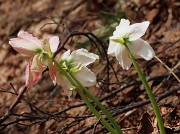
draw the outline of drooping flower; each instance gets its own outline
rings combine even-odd
[[[29,62],[26,67],[25,74],[26,85],[27,87],[31,87],[32,86],[34,82],[38,80],[40,75],[46,68],[47,67],[49,67],[49,73],[52,79],[54,80],[53,75],[53,69],[51,69],[53,65],[53,63],[50,58],[52,57],[54,52],[57,50],[59,43],[59,38],[56,36],[51,37],[49,40],[46,40],[42,41],[25,31],[21,30],[18,34],[18,36],[19,37],[10,39],[9,44],[18,52],[22,54],[31,58]]]
[[[91,53],[90,53],[85,49],[81,48],[83,49],[80,49],[76,50],[71,53],[70,54],[70,50],[67,51],[62,55],[60,60],[59,63],[60,64],[63,66],[65,71],[68,69],[71,73],[73,73],[76,78],[86,87],[88,87],[92,86],[96,84],[96,76],[91,70],[87,68],[87,64],[88,65],[92,63],[97,59],[99,58],[98,55]],[[56,77],[57,83],[66,89],[70,89],[72,85],[71,84],[63,74],[62,72],[58,72],[56,75]]]
[[[149,60],[153,58],[155,55],[155,53],[151,46],[150,46],[148,42],[147,42],[140,38],[145,34],[145,33],[149,25],[149,21],[141,22],[143,23],[138,23],[130,25],[130,24],[129,20],[123,19],[121,19],[120,24],[115,28],[117,29],[113,32],[113,36],[110,37],[110,41],[108,50],[108,54],[112,56],[115,56],[122,68],[128,70],[132,64],[127,51],[124,45],[125,44],[127,45],[130,50],[134,55],[135,58],[144,58],[145,60]]]

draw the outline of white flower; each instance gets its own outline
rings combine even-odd
[[[130,51],[134,54],[135,58],[144,58],[145,60],[149,60],[153,58],[155,55],[155,53],[151,46],[150,47],[149,43],[140,38],[141,37],[144,35],[149,25],[149,21],[141,22],[143,23],[138,23],[130,25],[130,24],[129,20],[121,19],[120,24],[115,28],[117,29],[113,32],[113,36],[110,37],[110,41],[108,50],[108,54],[112,56],[115,56],[122,68],[128,70],[132,64],[127,51],[124,45],[125,44],[129,47]]]
[[[98,55],[91,53],[90,53],[85,49],[81,48],[83,49],[80,49],[76,50],[71,53],[70,54],[70,50],[66,51],[62,56],[60,62],[60,63],[65,69],[66,67],[70,70],[72,70],[72,72],[77,79],[86,87],[88,87],[92,86],[96,84],[96,76],[91,70],[87,68],[87,64],[88,65],[92,63],[97,59],[99,58]],[[63,74],[58,72],[56,75],[56,80],[58,84],[67,89],[71,89],[69,88],[72,86],[71,84],[66,78]]]
[[[25,31],[21,30],[20,32],[19,30],[18,36],[19,37],[10,39],[9,44],[18,52],[31,58],[29,62],[26,66],[25,75],[26,82],[26,86],[30,87],[39,79],[40,75],[45,69],[48,65],[49,69],[49,73],[51,77],[52,80],[55,81],[54,74],[53,66],[53,62],[49,59],[50,56],[51,58],[53,54],[57,49],[59,44],[59,40],[58,36],[54,36],[49,39],[42,41]]]

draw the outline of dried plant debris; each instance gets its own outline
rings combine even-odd
[[[123,132],[128,134],[137,133],[157,133],[157,123],[147,95],[137,76],[136,71],[132,67],[127,71],[123,70],[115,59],[106,55],[109,39],[109,35],[111,35],[119,21],[122,17],[128,19],[132,22],[141,22],[146,20],[150,21],[150,27],[143,39],[148,41],[154,50],[157,56],[180,78],[180,66],[179,61],[180,57],[179,48],[180,37],[179,26],[179,2],[176,0],[167,1],[159,0],[131,0],[127,1],[111,0],[113,1],[103,0],[92,1],[80,0],[75,1],[69,0],[50,0],[30,1],[26,0],[22,1],[7,0],[0,2],[0,12],[1,16],[0,23],[0,88],[0,133],[9,134],[15,133],[22,134],[39,134],[43,133],[54,134],[58,133],[67,134],[72,134],[107,133],[103,127],[86,106],[84,102],[81,100],[79,95],[74,92],[71,100],[69,100],[62,87],[53,85],[46,71],[34,87],[28,89],[24,88],[24,84],[25,80],[24,76],[25,66],[28,60],[24,59],[22,55],[18,54],[12,49],[8,43],[9,39],[15,37],[20,30],[25,30],[36,35],[39,39],[43,40],[51,35],[57,35],[60,39],[60,44],[63,44],[63,53],[65,49],[87,48],[90,51],[99,55],[100,59],[88,67],[96,74],[98,83],[93,87],[89,89],[102,103],[110,111],[122,128]],[[158,102],[164,122],[165,127],[168,134],[180,133],[180,94],[180,85],[171,73],[155,58],[148,62],[141,59],[137,61],[145,74]]]

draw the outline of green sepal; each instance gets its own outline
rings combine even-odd
[[[117,43],[124,44],[125,43],[124,38],[120,37],[122,38],[112,39],[111,40]]]
[[[36,49],[35,50],[36,54],[39,54],[43,53],[43,49],[39,48],[38,48]]]

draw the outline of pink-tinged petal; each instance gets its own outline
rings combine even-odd
[[[54,86],[56,83],[56,74],[58,70],[55,66],[55,65],[50,59],[48,62],[49,74],[51,79],[52,79]]]
[[[128,31],[130,30],[129,27],[130,23],[129,20],[123,19],[121,19],[120,24],[115,28],[117,29],[113,32],[113,36],[117,38],[125,35],[130,32]]]
[[[30,34],[26,32],[22,31],[21,30],[18,34],[18,36],[19,37],[10,39],[9,44],[18,52],[25,55],[30,56],[30,57],[35,55],[36,51],[35,53],[35,50],[40,48],[41,50],[41,41],[35,37],[34,37]]]
[[[132,42],[133,43],[129,46],[130,52],[131,50],[134,54],[136,58],[142,58],[146,60],[151,60],[155,55],[155,53],[151,46],[150,47],[149,43],[141,39],[139,39]]]
[[[29,33],[22,30],[18,33],[18,37],[27,41],[27,42],[31,42],[32,44],[36,45],[37,48],[41,47],[41,42],[38,38],[34,37],[31,33],[30,35]]]
[[[117,48],[116,53],[115,55],[117,59],[119,62],[119,63],[122,67],[122,68],[127,70],[131,67],[131,63],[132,64],[130,59],[128,55],[128,53],[125,47],[123,46],[121,46]]]
[[[81,70],[76,73],[75,74],[76,78],[86,87],[94,86],[96,83],[96,76],[91,70],[84,66],[82,66]]]
[[[33,74],[33,82],[36,82],[40,77],[40,73],[38,72],[32,72]]]
[[[57,50],[59,43],[59,37],[58,36],[54,36],[50,38],[49,41],[51,52],[53,53]]]
[[[26,66],[25,73],[25,82],[26,80],[25,85],[28,87],[32,86],[33,82],[33,78],[32,74],[30,70],[30,64],[29,62]]]
[[[34,48],[30,42],[28,42],[25,40],[17,38],[13,38],[11,39],[10,39],[9,43],[13,48],[14,49],[18,52],[27,56],[31,57],[35,55],[36,53],[34,50],[37,48]]]
[[[138,39],[144,35],[150,23],[149,21],[144,21],[146,22],[138,23],[130,25],[130,29],[129,38],[130,41],[133,41]]]
[[[31,61],[26,65],[25,74],[25,82],[26,80],[25,85],[28,87],[32,87],[33,84],[38,80],[40,75],[39,72],[32,72],[30,68],[31,68],[31,63],[32,65]]]

